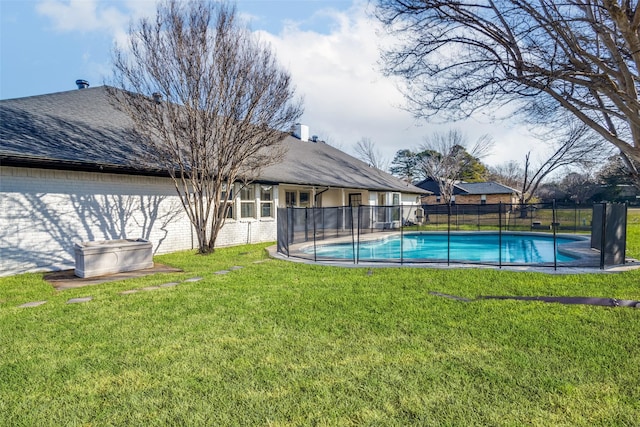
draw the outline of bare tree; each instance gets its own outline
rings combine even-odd
[[[381,153],[375,146],[371,139],[367,137],[362,137],[356,144],[354,149],[357,158],[367,163],[371,166],[384,171],[388,168],[388,161],[384,159]]]
[[[481,136],[471,148],[467,151],[466,147],[468,143],[464,135],[455,129],[445,133],[435,133],[426,139],[421,148],[423,150],[418,161],[419,166],[425,176],[432,179],[438,183],[443,203],[450,205],[455,184],[460,180],[462,172],[474,163],[479,163],[479,159],[488,155],[493,145],[493,140],[487,135]]]
[[[128,35],[128,46],[114,48],[114,90],[110,91],[119,106],[129,114],[142,138],[149,157],[139,160],[165,169],[172,178],[185,210],[196,232],[200,253],[214,252],[217,236],[227,217],[234,182],[247,183],[256,178],[261,168],[280,160],[284,152],[280,143],[286,130],[301,116],[302,106],[294,97],[290,74],[280,67],[270,49],[239,22],[235,8],[226,3],[207,1],[180,2],[176,0],[168,0],[158,6],[155,19],[143,19],[131,25]]]
[[[538,124],[553,123],[557,114],[568,111],[597,135],[619,149],[622,157],[635,179],[636,185],[640,186],[640,175],[636,166],[640,159],[640,101],[638,95],[640,84],[640,11],[637,1],[591,0],[481,0],[470,2],[443,0],[378,0],[377,15],[391,32],[398,35],[398,43],[383,55],[386,73],[404,78],[406,83],[405,93],[412,111],[419,117],[430,117],[441,113],[453,118],[464,118],[477,111],[493,113],[510,104],[510,110]]]
[[[520,163],[514,160],[512,160],[505,163],[493,166],[489,168],[489,179],[511,188],[516,189],[520,188],[522,185],[522,178],[524,175],[524,171]]]
[[[568,125],[564,137],[557,139],[563,141],[555,146],[551,155],[537,166],[533,165],[531,161],[531,151],[525,157],[523,172],[519,196],[521,206],[527,204],[534,196],[541,183],[553,172],[572,166],[580,166],[588,169],[603,159],[602,143],[598,140],[592,140],[591,135],[586,126],[582,124]]]

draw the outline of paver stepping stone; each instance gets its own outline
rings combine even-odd
[[[230,267],[229,270],[234,271],[239,270],[243,268],[242,266],[232,266],[234,267]]]
[[[168,283],[162,284],[159,286],[165,288],[168,287],[173,287],[179,285],[179,282],[170,282]]]
[[[203,279],[201,278],[203,277],[194,277],[192,278],[187,279],[183,282],[197,282]]]
[[[217,271],[213,274],[216,274],[221,275],[226,274],[230,272],[229,270],[219,270],[221,271]]]
[[[48,301],[35,301],[33,302],[28,302],[18,306],[19,308],[23,308],[34,307],[42,305],[46,303]]]
[[[83,303],[91,301],[93,297],[78,297],[80,298],[74,298],[70,299],[65,303],[69,304],[78,303]]]
[[[258,264],[270,261],[271,260],[265,259],[263,260],[257,260],[252,263],[257,264]]]
[[[120,295],[126,295],[136,293],[139,291],[136,289],[131,289],[133,290],[128,290],[121,292],[120,291]]]
[[[141,288],[141,290],[146,291],[150,291],[160,289],[160,286],[147,286],[149,287],[145,287]]]

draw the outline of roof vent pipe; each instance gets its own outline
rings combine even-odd
[[[162,94],[158,92],[154,92],[152,95],[153,98],[156,104],[160,104],[162,100]]]
[[[80,89],[84,89],[89,87],[90,86],[88,81],[80,79],[79,79],[75,81],[75,82],[79,90]]]

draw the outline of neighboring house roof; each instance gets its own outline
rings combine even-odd
[[[454,184],[453,195],[480,195],[503,194],[509,194],[518,193],[518,191],[514,189],[495,182],[476,182],[472,183],[462,182]],[[423,189],[431,192],[437,196],[441,195],[439,184],[431,178],[428,178],[416,184],[416,186]]]
[[[428,178],[416,184],[416,186],[431,193],[436,196],[441,196],[440,186],[437,182],[430,178]],[[453,191],[453,195],[457,195],[465,192],[460,188],[454,185]]]
[[[151,175],[165,175],[161,169],[142,168],[138,160],[143,155],[130,118],[110,103],[105,86],[99,87],[0,101],[0,160],[3,165],[38,167]],[[260,181],[267,182],[405,192],[414,193],[425,193],[421,189],[400,180],[324,143],[305,142],[291,136],[286,136],[283,141],[287,151],[282,163],[265,168],[260,174]]]
[[[491,182],[475,182],[471,183],[463,182],[456,184],[456,187],[460,188],[464,193],[469,194],[479,195],[504,194],[510,194],[517,193],[518,191],[510,187],[495,182],[489,181]]]

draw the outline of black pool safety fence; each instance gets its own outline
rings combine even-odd
[[[430,263],[463,264],[556,267],[563,266],[604,268],[625,263],[627,206],[623,204],[567,205],[552,203],[523,204],[494,204],[408,205],[372,205],[298,208],[290,207],[278,209],[277,249],[282,255],[316,261],[342,262],[355,264],[379,262],[405,264]]]

